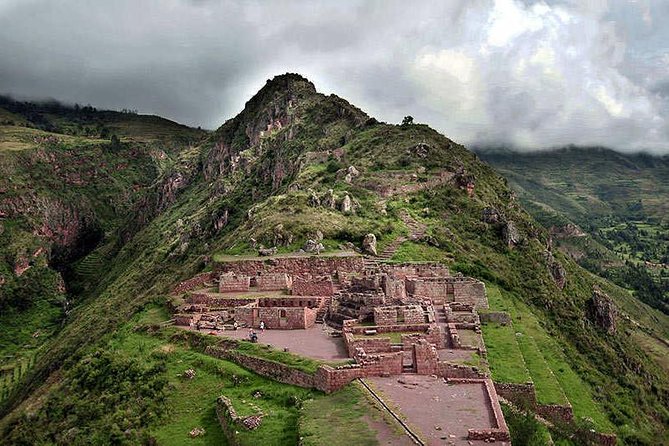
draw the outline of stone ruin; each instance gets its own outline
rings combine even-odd
[[[183,302],[175,308],[175,324],[200,329],[230,329],[236,321],[237,326],[259,328],[261,320],[268,329],[298,330],[311,328],[316,324],[326,324],[342,337],[349,356],[356,364],[337,367],[322,366],[314,376],[287,370],[275,370],[279,365],[254,358],[243,358],[233,352],[219,351],[218,355],[248,365],[257,372],[291,384],[309,386],[330,392],[357,378],[373,376],[391,376],[407,373],[436,376],[458,383],[474,382],[486,384],[491,410],[500,411],[497,395],[488,375],[470,362],[477,355],[484,359],[486,352],[480,331],[478,310],[488,308],[484,282],[449,272],[446,266],[436,263],[382,263],[352,254],[335,256],[279,256],[215,263],[212,272],[203,273],[178,285],[174,293],[183,296]],[[472,431],[471,440],[479,439],[481,435],[508,442],[508,431],[502,417],[501,425],[492,430]]]

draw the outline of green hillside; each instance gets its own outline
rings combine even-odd
[[[298,75],[288,74],[271,79],[245,106],[244,111],[201,140],[192,141],[193,129],[154,131],[145,139],[122,133],[119,141],[71,140],[61,135],[55,144],[0,152],[12,162],[0,164],[13,179],[4,187],[14,194],[13,184],[32,189],[36,199],[53,196],[85,203],[92,225],[82,235],[101,234],[74,255],[61,255],[71,306],[64,324],[53,328],[0,404],[0,437],[13,444],[83,444],[92,439],[101,444],[178,443],[189,428],[205,424],[211,443],[221,437],[214,421],[213,402],[222,392],[245,405],[252,386],[270,394],[266,409],[280,411],[282,422],[271,427],[291,445],[300,430],[327,429],[317,420],[302,419],[296,401],[332,410],[333,426],[341,426],[343,438],[369,439],[365,426],[350,420],[350,414],[368,410],[354,387],[351,398],[329,397],[274,383],[238,369],[236,365],[202,356],[198,338],[184,340],[159,327],[168,290],[176,283],[210,267],[211,258],[255,253],[254,245],[276,246],[280,252],[295,252],[318,233],[329,251],[348,243],[359,247],[365,234],[375,233],[381,250],[396,241],[399,245],[395,260],[442,260],[454,270],[487,281],[492,306],[513,314],[513,328],[487,326],[484,331],[492,374],[506,381],[533,379],[541,402],[570,402],[583,425],[616,432],[622,444],[655,444],[669,434],[669,378],[656,350],[643,345],[669,334],[669,318],[630,297],[628,292],[585,270],[570,257],[551,247],[549,232],[524,210],[505,180],[473,153],[423,124],[381,124],[341,98],[317,93],[312,83]],[[43,244],[53,251],[59,242],[32,234],[40,217],[25,222],[13,216],[0,221],[16,252],[32,253],[33,244]],[[613,298],[620,312],[617,329],[609,334],[586,310],[595,288]],[[54,177],[67,178],[70,166],[87,166],[83,154],[96,161],[95,174],[81,186],[58,189]],[[37,287],[57,280],[54,265],[45,258],[34,281]],[[201,380],[188,386],[174,377],[189,365],[201,371]],[[35,174],[42,158],[65,164],[49,175]],[[421,228],[421,239],[399,244],[414,226]],[[32,300],[16,311],[16,317],[39,310]],[[566,277],[563,289],[553,272],[560,266]],[[243,384],[235,388],[232,375],[243,375]],[[108,168],[126,162],[128,173]],[[52,299],[66,299],[49,285]],[[2,273],[15,280],[9,264]],[[256,444],[271,444],[259,433]],[[112,199],[126,193],[130,201]],[[563,444],[579,442],[565,438]]]
[[[634,291],[638,298],[665,313],[669,313],[669,202],[669,157],[660,157],[643,154],[624,154],[601,148],[573,148],[525,154],[504,151],[481,151],[481,157],[501,172],[517,192],[525,208],[546,227],[550,227],[562,250],[590,270]],[[570,230],[569,224],[576,224],[584,233]]]

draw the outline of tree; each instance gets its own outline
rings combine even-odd
[[[410,116],[405,116],[402,121],[402,125],[411,125],[414,123],[414,119],[413,117],[409,115]]]

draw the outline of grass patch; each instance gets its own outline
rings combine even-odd
[[[488,323],[481,326],[487,350],[487,357],[492,377],[495,381],[513,383],[524,383],[531,380],[522,355],[517,342],[513,325],[509,325],[503,326],[499,324]]]
[[[537,318],[524,303],[520,302],[493,284],[486,283],[490,310],[509,312],[512,318],[514,330],[520,334],[516,339],[531,378],[535,385],[538,401],[544,403],[564,403],[564,396],[572,406],[576,417],[584,417],[592,419],[597,429],[610,432],[614,428],[593,397],[591,389],[574,371],[568,364],[563,352],[555,341],[541,326]],[[493,378],[497,379],[495,369],[501,369],[505,374],[511,366],[507,359],[499,357],[495,351],[494,335],[492,345],[485,336]],[[483,327],[484,334],[490,330],[490,324]],[[492,353],[494,359],[490,359]]]
[[[306,446],[326,445],[333,446],[344,446],[353,445],[370,446],[377,445],[376,433],[365,422],[364,417],[370,415],[373,409],[358,387],[354,385],[349,386],[329,396],[306,401],[303,406],[299,425],[299,432],[301,439],[301,445]]]

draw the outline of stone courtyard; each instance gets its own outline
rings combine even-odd
[[[259,343],[300,355],[331,363],[349,360],[352,364],[322,369],[316,377],[300,377],[298,385],[309,385],[328,391],[334,391],[354,379],[367,378],[383,389],[382,393],[393,403],[430,444],[468,444],[472,442],[509,441],[509,433],[503,418],[496,392],[485,365],[486,350],[480,331],[479,310],[488,308],[484,282],[449,272],[446,266],[436,263],[393,263],[353,254],[342,253],[332,256],[311,256],[303,255],[232,259],[214,264],[211,272],[203,273],[178,285],[174,291],[181,298],[175,302],[174,321],[179,326],[235,339],[248,340],[250,331],[257,334]],[[275,376],[285,376],[290,383],[292,372],[270,372]],[[257,360],[246,361],[253,366]],[[266,372],[268,364],[260,368]]]

